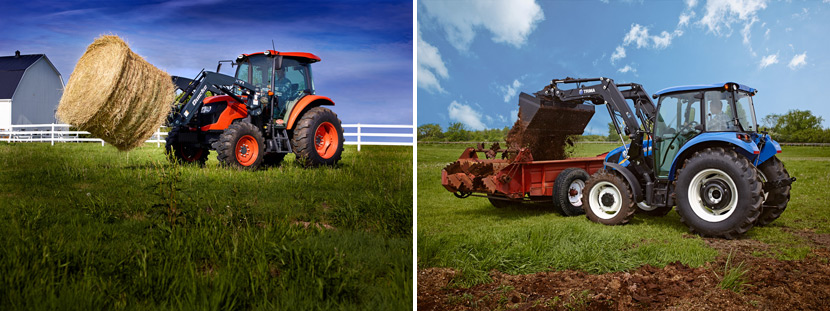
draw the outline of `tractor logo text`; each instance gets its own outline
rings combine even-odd
[[[580,95],[582,95],[590,93],[595,93],[595,89],[580,89],[579,92]]]

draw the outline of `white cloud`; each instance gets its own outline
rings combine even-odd
[[[441,86],[438,78],[447,79],[449,76],[448,71],[437,48],[422,40],[419,32],[417,50],[418,56],[417,73],[418,87],[431,92],[436,91],[440,93],[446,92]]]
[[[671,44],[672,36],[672,35],[665,31],[661,32],[660,36],[653,36],[652,39],[654,43],[654,47],[657,49],[663,49],[667,47]]]
[[[692,11],[688,13],[682,13],[679,17],[677,27],[682,27],[688,25],[691,19],[695,16],[695,13],[696,12]]]
[[[506,103],[517,94],[518,90],[518,88],[523,84],[517,80],[514,80],[513,83],[505,86],[501,86],[499,87],[504,97],[504,102]]]
[[[767,55],[762,58],[759,65],[761,69],[762,69],[771,65],[779,62],[778,59],[778,55],[777,53],[775,54]]]
[[[744,26],[744,27],[741,31],[741,32],[743,39],[743,44],[748,45],[750,45],[751,31],[751,26],[758,21],[757,17],[752,17]]]
[[[615,52],[612,54],[610,59],[612,64],[617,60],[621,59],[626,57],[626,51],[624,47],[622,46],[617,46]]]
[[[629,32],[625,36],[623,40],[623,45],[627,46],[632,43],[636,43],[637,48],[648,47],[649,45],[649,39],[648,28],[637,24],[633,24]]]
[[[806,52],[803,52],[805,53],[795,55],[792,59],[788,65],[789,68],[793,70],[802,67],[807,64],[806,63]]]
[[[487,29],[492,35],[492,41],[499,43],[504,43],[517,47],[521,47],[540,21],[544,20],[544,14],[540,6],[533,0],[493,1],[460,0],[454,1],[430,0],[418,2],[424,6],[426,15],[434,18],[437,24],[441,26],[446,34],[448,40],[458,51],[467,51],[476,34],[478,28]]]
[[[515,123],[518,119],[518,115],[519,111],[517,110],[511,110],[510,115],[511,124]]]
[[[627,46],[635,44],[637,48],[648,48],[663,49],[669,46],[672,40],[675,36],[679,36],[684,33],[678,29],[671,33],[663,31],[658,35],[650,35],[648,27],[637,24],[633,24],[628,32],[623,39],[623,46]]]
[[[686,3],[688,8],[692,8],[696,6],[698,2],[697,0],[687,0],[685,1]]]
[[[635,73],[637,70],[629,65],[627,65],[622,68],[618,69],[618,72],[622,73],[626,73],[630,72]]]
[[[452,120],[463,123],[469,128],[473,130],[482,130],[486,128],[485,124],[481,121],[482,117],[482,114],[474,109],[470,105],[461,104],[456,101],[452,101],[452,103],[448,107],[449,118]]]
[[[705,14],[698,23],[717,35],[731,35],[732,25],[738,22],[742,22],[751,24],[757,21],[756,16],[757,12],[766,8],[767,4],[767,0],[708,0],[705,6]]]

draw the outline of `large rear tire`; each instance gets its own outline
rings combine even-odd
[[[785,186],[768,189],[765,193],[765,199],[762,204],[761,213],[755,225],[760,226],[765,226],[777,219],[783,212],[786,208],[790,197],[791,184]],[[789,180],[790,176],[782,162],[775,157],[772,157],[757,167],[760,171],[763,182],[785,180]]]
[[[627,224],[633,217],[636,210],[634,206],[631,192],[628,186],[622,178],[615,173],[601,169],[588,179],[585,186],[582,199],[582,206],[588,219],[595,222],[607,225],[620,225]]]
[[[314,107],[306,112],[298,122],[293,134],[292,144],[296,157],[300,164],[306,167],[312,167],[324,165],[333,166],[340,160],[344,143],[343,132],[340,121],[335,113],[328,109],[323,107]]]
[[[761,181],[751,163],[744,157],[731,150],[718,147],[701,150],[685,160],[683,167],[677,173],[677,208],[681,221],[694,232],[704,236],[731,239],[738,238],[752,228],[760,214],[763,197]]]
[[[242,170],[256,170],[261,165],[264,155],[264,140],[261,132],[257,127],[248,122],[237,122],[230,125],[220,136],[218,140],[212,145],[217,152],[217,158],[221,164],[236,168]]]
[[[200,166],[204,166],[209,156],[209,150],[194,144],[189,144],[178,141],[178,132],[175,130],[169,132],[166,138],[165,148],[165,152],[169,160],[175,164],[195,164]]]
[[[561,172],[556,178],[554,182],[553,193],[553,200],[555,209],[563,214],[567,216],[577,216],[585,213],[582,207],[583,190],[585,189],[585,183],[589,178],[588,172],[580,168],[567,168]]]

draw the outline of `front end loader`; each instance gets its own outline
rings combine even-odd
[[[166,143],[166,152],[171,160],[177,163],[191,163],[204,165],[211,150],[215,151],[220,164],[240,169],[254,170],[262,166],[278,166],[287,154],[294,153],[300,164],[306,167],[336,164],[340,160],[344,142],[341,123],[336,114],[324,106],[333,106],[334,102],[328,97],[316,95],[311,73],[311,64],[321,60],[312,53],[268,51],[241,55],[235,61],[230,61],[236,68],[234,77],[218,73],[223,61],[220,62],[216,72],[202,71],[193,79],[173,76],[173,81],[181,92],[175,101],[167,122],[170,129]]]

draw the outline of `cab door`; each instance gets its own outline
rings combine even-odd
[[[701,107],[702,92],[687,92],[685,93],[675,93],[661,96],[658,105],[657,119],[654,125],[654,165],[657,177],[667,178],[673,161],[679,150],[686,142],[701,132]]]

